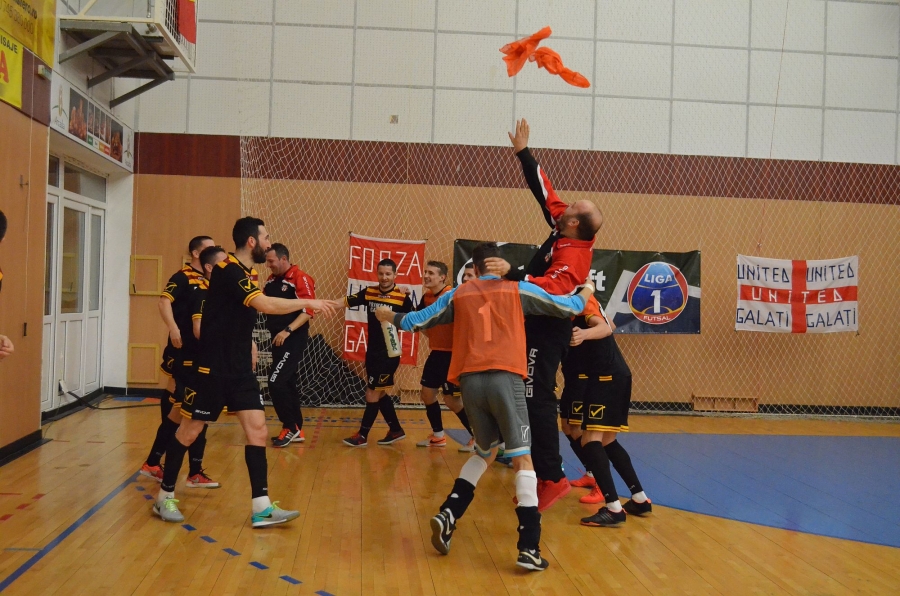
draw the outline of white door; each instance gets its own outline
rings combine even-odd
[[[46,229],[44,297],[42,348],[42,375],[41,410],[45,411],[53,407],[54,399],[57,393],[57,384],[54,369],[54,351],[56,331],[57,295],[57,251],[58,236],[57,232],[58,222],[58,196],[54,194],[48,194],[47,201],[47,218]]]
[[[104,211],[92,208],[89,213],[88,228],[87,262],[86,313],[83,354],[84,385],[83,390],[85,394],[93,392],[101,387],[101,338],[102,304],[104,237]]]

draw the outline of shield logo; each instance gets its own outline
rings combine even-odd
[[[191,405],[197,392],[187,387],[185,387],[184,394],[184,403],[187,405]]]
[[[604,414],[605,409],[606,405],[589,405],[589,417],[593,419],[602,419]]]

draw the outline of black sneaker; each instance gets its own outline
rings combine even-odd
[[[299,430],[294,430],[283,428],[277,437],[272,437],[273,446],[277,448],[283,448],[289,446],[295,437],[299,436]]]
[[[626,522],[626,514],[624,510],[619,512],[612,512],[606,507],[601,507],[597,513],[589,517],[581,519],[581,524],[586,526],[599,527],[614,527]]]
[[[367,437],[359,433],[353,434],[353,436],[343,439],[343,443],[349,446],[354,447],[367,447]]]
[[[652,506],[651,502],[648,498],[645,502],[640,503],[630,500],[623,505],[623,509],[630,515],[643,516],[650,514],[652,511]]]
[[[431,519],[430,524],[433,531],[431,541],[434,547],[443,555],[447,555],[449,552],[452,535],[456,528],[455,523],[451,521],[450,514],[446,511],[442,511]]]
[[[377,445],[389,445],[401,440],[406,437],[404,430],[398,431],[389,431],[385,437],[377,441]]]
[[[543,571],[549,567],[549,562],[541,556],[539,549],[527,549],[519,551],[516,565],[533,571]]]

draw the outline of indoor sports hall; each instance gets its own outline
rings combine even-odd
[[[900,594],[900,281],[894,252],[900,242],[900,4],[885,0],[0,0],[0,594],[458,595]]]

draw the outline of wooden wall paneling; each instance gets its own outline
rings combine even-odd
[[[3,141],[0,145],[0,207],[10,222],[5,240],[0,245],[0,266],[4,273],[0,303],[0,333],[9,336],[15,347],[15,353],[0,363],[0,447],[40,429],[40,410],[43,298],[46,213],[46,187],[48,144],[48,129],[7,105],[0,103],[0,128],[3,132]],[[20,187],[20,177],[27,185]],[[23,334],[27,323],[27,337]]]

